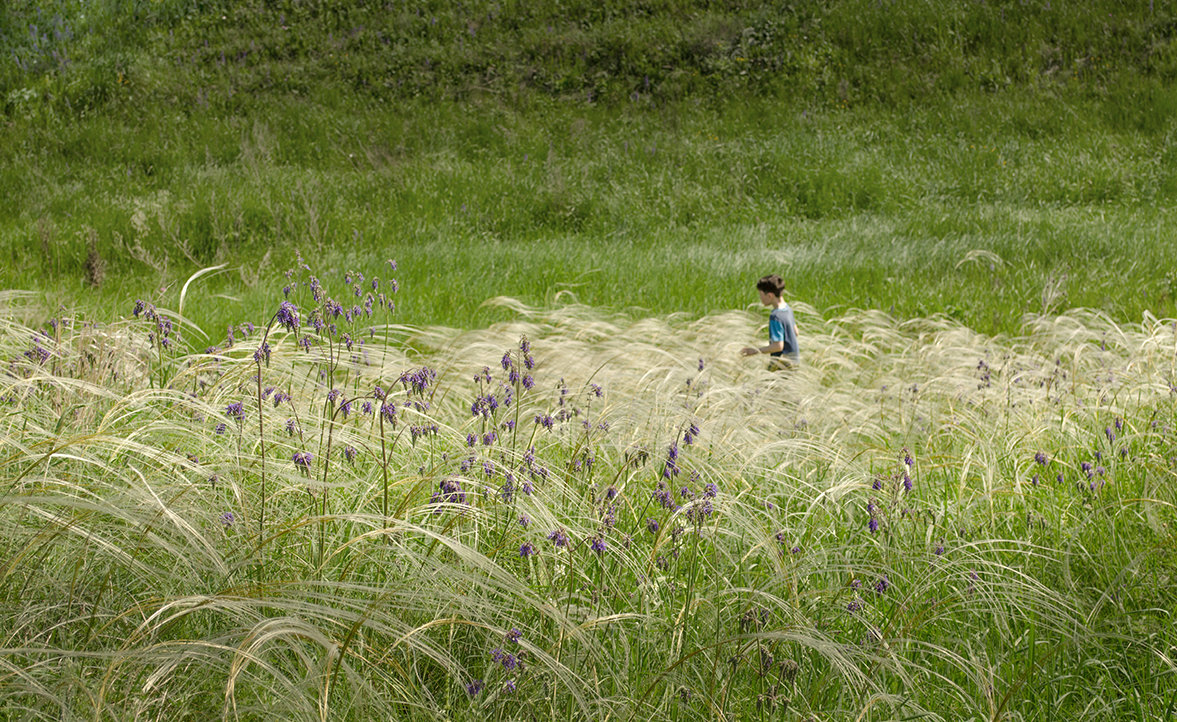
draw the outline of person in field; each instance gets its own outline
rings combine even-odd
[[[760,348],[748,346],[741,350],[742,355],[749,356],[767,353],[771,355],[769,370],[779,370],[793,368],[799,364],[799,351],[796,328],[793,311],[783,299],[784,281],[779,275],[772,274],[763,277],[758,281],[756,287],[760,295],[760,302],[771,309],[769,321],[769,344]]]

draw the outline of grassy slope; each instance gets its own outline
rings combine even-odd
[[[207,330],[262,313],[295,247],[337,270],[395,256],[401,263],[405,322],[483,325],[506,312],[470,307],[498,294],[549,304],[561,289],[590,304],[700,313],[745,304],[751,279],[771,270],[786,274],[792,295],[823,309],[878,307],[906,316],[945,312],[983,330],[1016,330],[1023,312],[1093,305],[1122,320],[1174,315],[1170,205],[1177,188],[1173,169],[1172,10],[1165,2],[1142,14],[1111,4],[1079,10],[1010,4],[841,3],[819,10],[674,3],[568,5],[558,11],[494,4],[365,8],[323,4],[111,3],[80,9],[69,2],[17,4],[2,19],[11,29],[37,25],[40,34],[12,32],[3,41],[19,63],[6,71],[0,242],[6,286],[29,287],[32,268],[50,301],[100,312],[167,287],[156,299],[174,307],[182,280],[200,267],[228,262],[229,273],[203,282],[185,310]],[[102,262],[86,264],[91,244]]]

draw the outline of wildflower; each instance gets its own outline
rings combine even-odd
[[[509,351],[503,354],[501,361],[501,366],[505,371],[511,369],[513,366],[513,364],[510,353]]]
[[[656,534],[659,529],[659,525],[658,521],[652,518],[647,518],[646,525],[647,530],[652,534]]]
[[[484,682],[480,679],[475,679],[466,684],[466,691],[469,696],[473,697],[478,695],[484,689]]]
[[[214,428],[214,433],[217,435],[223,435],[226,430],[226,424],[220,421]]]
[[[599,398],[603,396],[603,387],[600,385],[592,382],[591,387],[592,393]]]
[[[550,541],[552,541],[555,547],[559,548],[568,547],[569,539],[565,531],[560,528],[549,533],[547,537]]]
[[[507,694],[512,693],[516,691],[516,684],[513,679],[509,679],[504,683],[502,693]]]
[[[236,520],[234,514],[230,511],[226,511],[220,516],[220,520],[223,525],[227,528],[232,527]]]
[[[279,309],[276,315],[276,319],[280,326],[290,331],[295,331],[299,328],[300,322],[298,311],[295,305],[288,301],[283,301],[280,305]]]
[[[349,445],[346,445],[343,450],[343,454],[347,462],[352,463],[357,455],[357,450],[353,447]]]
[[[798,546],[793,546],[790,551],[791,554],[796,555],[801,553],[802,549]]]
[[[525,514],[523,514],[518,518],[518,522],[521,527],[526,528],[530,525],[531,521],[529,517]]]
[[[890,583],[886,574],[884,574],[879,577],[874,586],[875,590],[877,594],[883,594],[888,590]]]
[[[263,361],[268,364],[271,357],[271,348],[267,342],[263,341],[259,347],[255,352],[253,356],[254,360],[259,363]]]
[[[522,384],[524,388],[529,390],[534,387],[534,378],[529,374],[524,375],[522,380]],[[530,357],[528,357],[527,361],[530,361]]]
[[[607,547],[605,540],[602,536],[598,536],[593,539],[590,548],[599,555],[606,551]]]
[[[511,642],[518,643],[522,636],[522,632],[517,628],[513,628],[507,632],[505,636],[506,640]]]
[[[718,493],[718,489],[717,485],[713,482],[709,482],[704,486],[703,496],[707,498],[715,498]]]
[[[530,542],[526,542],[519,547],[519,553],[520,557],[525,558],[533,556],[536,552],[535,548]]]
[[[245,414],[243,404],[242,402],[236,402],[228,405],[225,411],[226,415],[240,423],[244,421]]]
[[[291,417],[286,420],[285,425],[285,429],[288,434],[289,435],[293,436],[296,430],[296,424],[295,419]]]
[[[703,358],[699,358],[698,361],[698,371],[703,371],[705,366]]]
[[[293,462],[299,470],[305,474],[309,474],[310,466],[314,456],[308,452],[294,452],[292,459]]]
[[[913,488],[913,482],[909,474],[905,472],[903,475],[903,485],[906,492],[910,492]]]
[[[879,527],[879,523],[876,517],[872,516],[868,523],[869,532],[873,534],[878,532]]]
[[[1045,466],[1049,463],[1046,455],[1043,451],[1038,451],[1035,455],[1035,462],[1041,466]]]

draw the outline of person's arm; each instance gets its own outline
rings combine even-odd
[[[742,354],[745,356],[770,353],[776,353],[782,351],[784,347],[784,341],[772,341],[766,346],[757,348],[755,347],[746,347],[742,350]]]

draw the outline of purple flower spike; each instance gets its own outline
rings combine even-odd
[[[283,301],[280,305],[279,309],[276,315],[276,319],[280,326],[290,331],[295,331],[299,328],[300,322],[299,314],[296,306],[292,303],[288,301]]]
[[[569,539],[565,531],[561,529],[558,529],[550,532],[547,538],[558,548],[568,547]]]

